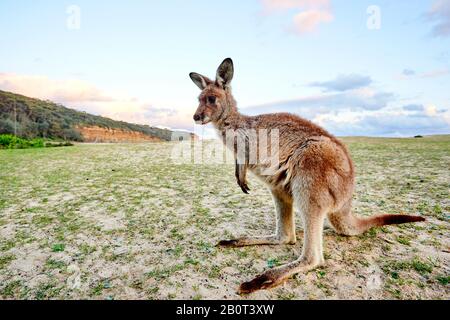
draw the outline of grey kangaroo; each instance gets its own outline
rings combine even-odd
[[[342,142],[322,128],[296,115],[285,113],[278,113],[253,116],[247,116],[239,113],[236,102],[233,97],[230,85],[234,72],[233,62],[229,58],[224,60],[218,68],[215,81],[197,73],[191,73],[190,77],[201,90],[198,109],[193,117],[196,123],[204,125],[211,122],[224,140],[228,129],[245,136],[240,139],[249,140],[245,133],[251,130],[275,130],[279,133],[278,166],[273,174],[267,175],[260,174],[267,166],[267,159],[261,159],[256,163],[249,163],[248,159],[236,162],[236,177],[238,185],[246,194],[249,190],[246,178],[247,169],[266,183],[272,194],[276,211],[276,233],[271,235],[256,237],[245,237],[233,240],[224,240],[219,242],[219,246],[236,247],[255,245],[296,244],[295,224],[293,206],[299,211],[304,225],[304,243],[301,255],[298,259],[288,264],[268,270],[250,281],[240,285],[239,292],[243,295],[257,290],[272,288],[282,283],[295,274],[313,269],[324,264],[323,247],[322,243],[324,223],[327,216],[333,228],[338,234],[350,236],[358,235],[371,228],[385,225],[424,221],[423,217],[418,216],[383,214],[366,217],[358,217],[351,212],[351,205],[355,184],[355,175],[354,166],[347,148]],[[231,148],[237,158],[235,144]]]

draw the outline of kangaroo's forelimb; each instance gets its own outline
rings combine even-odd
[[[235,174],[237,182],[237,183],[242,190],[245,194],[248,194],[250,190],[247,183],[247,177],[246,179],[247,171],[248,167],[247,164],[239,164],[237,158],[235,161]]]

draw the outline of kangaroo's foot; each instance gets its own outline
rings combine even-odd
[[[300,272],[306,272],[316,268],[323,264],[323,260],[313,261],[309,261],[303,258],[301,258],[298,260],[280,267],[269,270],[259,275],[251,281],[242,283],[238,291],[239,294],[249,294],[256,291],[261,290],[272,288],[277,286],[281,284],[288,279],[294,275]]]
[[[291,244],[295,244],[296,240],[295,236],[290,238],[288,237],[285,238],[273,235],[272,236],[258,237],[244,237],[232,240],[220,240],[217,246],[228,247],[240,247],[258,245],[274,245]]]

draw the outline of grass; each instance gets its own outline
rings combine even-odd
[[[46,265],[45,266],[49,269],[64,269],[67,265],[66,263],[62,261],[56,260],[50,258],[46,261]]]
[[[20,296],[20,289],[23,288],[21,281],[17,280],[15,281],[14,281],[7,283],[0,290],[0,295],[5,298],[21,297]]]
[[[414,269],[415,270],[421,274],[424,275],[433,271],[433,266],[431,263],[422,261],[423,260],[418,259],[414,259],[411,264]]]
[[[439,282],[440,283],[445,286],[449,284],[450,282],[450,276],[440,276],[436,277],[436,278]]]
[[[406,237],[400,236],[398,238],[397,236],[397,241],[402,244],[408,246],[410,245],[410,239]]]
[[[9,263],[15,259],[15,256],[11,254],[6,254],[8,255],[0,256],[0,270],[4,269]]]
[[[54,244],[52,247],[52,251],[55,252],[59,252],[64,251],[65,247],[65,245],[63,244]]]
[[[0,291],[0,299],[168,299],[235,299],[238,285],[263,271],[296,259],[301,251],[303,234],[299,232],[299,243],[294,246],[275,246],[222,249],[215,247],[218,240],[246,235],[262,235],[272,233],[274,228],[274,210],[269,191],[255,178],[250,177],[251,195],[244,195],[235,184],[233,165],[219,165],[171,164],[172,143],[152,144],[79,144],[70,148],[0,149]],[[448,246],[450,199],[449,190],[450,136],[413,139],[346,138],[357,169],[356,190],[353,209],[356,214],[369,215],[382,212],[424,215],[428,222],[372,229],[358,237],[341,237],[327,230],[324,238],[325,266],[312,272],[298,275],[281,287],[246,297],[252,299],[323,299],[327,298],[344,299],[449,299]],[[374,276],[379,277],[381,284],[379,289],[371,289],[367,280]]]

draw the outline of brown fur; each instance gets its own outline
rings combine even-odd
[[[324,220],[327,216],[336,232],[345,235],[358,235],[373,227],[384,225],[423,221],[422,217],[403,215],[379,215],[367,218],[359,218],[351,213],[351,204],[355,183],[355,172],[353,163],[346,147],[342,142],[322,128],[309,121],[288,113],[280,113],[255,116],[246,116],[239,113],[229,85],[233,76],[233,62],[227,58],[218,69],[216,82],[195,73],[191,73],[191,78],[202,90],[199,100],[200,104],[194,116],[195,121],[204,124],[212,122],[219,134],[225,139],[227,130],[238,130],[237,139],[249,141],[248,131],[254,129],[279,130],[279,165],[275,173],[267,176],[261,173],[267,166],[267,159],[259,159],[257,164],[248,163],[248,159],[239,163],[234,144],[233,149],[236,159],[236,177],[238,184],[246,194],[249,190],[246,179],[246,173],[248,169],[267,184],[272,193],[277,213],[277,230],[275,234],[268,236],[219,241],[219,245],[236,247],[249,245],[278,244],[294,244],[296,240],[293,207],[297,207],[303,220],[305,233],[303,250],[299,259],[289,264],[269,270],[251,281],[242,284],[239,293],[249,293],[257,290],[270,288],[280,284],[296,273],[310,270],[324,263],[322,237]]]

